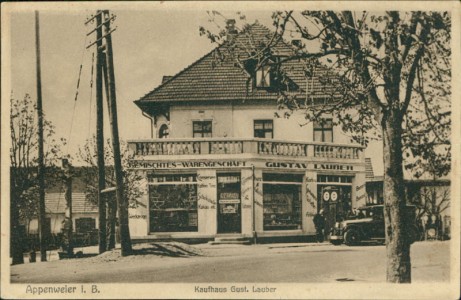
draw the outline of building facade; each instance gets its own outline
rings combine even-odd
[[[150,139],[129,141],[129,148],[133,155],[130,168],[143,176],[142,188],[145,192],[137,204],[129,208],[130,231],[133,239],[194,238],[212,239],[225,233],[247,237],[305,236],[315,235],[313,216],[323,208],[328,227],[358,207],[366,204],[365,163],[362,146],[356,144],[334,124],[334,119],[326,114],[319,122],[307,122],[301,110],[292,112],[290,118],[277,109],[277,100],[280,96],[280,86],[274,90],[276,76],[268,63],[246,74],[230,59],[215,60],[217,51],[225,51],[226,44],[212,51],[174,76],[165,77],[161,85],[135,102],[152,124],[152,135]],[[312,99],[312,103],[320,103],[327,98],[325,87],[320,81],[321,67],[309,79],[304,75],[301,62],[297,61],[283,66],[286,82],[286,94]],[[264,41],[270,33],[268,29],[257,23],[234,37],[237,43],[250,31],[254,39]],[[292,47],[282,41],[273,51],[281,57],[290,55]]]

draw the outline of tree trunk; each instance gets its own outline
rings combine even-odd
[[[71,167],[67,159],[63,159],[64,184],[64,194],[66,206],[65,209],[65,217],[62,230],[63,236],[62,251],[65,252],[68,258],[73,257],[74,253],[73,242],[73,232],[72,209],[72,180]]]
[[[11,224],[10,231],[10,244],[11,242],[10,248],[12,259],[12,265],[19,264],[24,264],[23,251],[23,236],[21,235],[19,219],[19,209],[17,203],[19,198],[11,191],[10,198],[10,226]]]
[[[384,173],[384,204],[385,208],[384,212],[385,222],[387,262],[387,282],[396,283],[411,283],[410,242],[406,234],[406,229],[405,210],[406,204],[403,174],[402,139],[401,118],[397,112],[393,113],[389,113],[383,117],[383,121]]]

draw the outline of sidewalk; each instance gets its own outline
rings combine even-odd
[[[256,248],[260,250],[265,249],[292,249],[310,247],[332,246],[329,242],[317,243],[304,243],[300,242],[298,243],[277,243],[255,244],[248,245],[232,244],[228,244],[212,245],[207,243],[190,245],[179,243],[185,245],[205,251],[209,256],[221,256],[235,254],[235,250],[238,249],[240,253],[244,253],[253,252]],[[99,255],[99,249],[97,245],[92,246],[78,247],[74,248],[74,253],[81,251],[85,258]],[[58,249],[47,251],[47,261],[59,261]],[[139,243],[132,245],[135,249],[139,247],[145,247],[148,245],[157,244],[161,245],[164,244],[168,244],[168,242],[153,242],[149,243]],[[24,263],[29,265],[29,253],[24,253]],[[36,251],[36,263],[41,263],[40,258],[40,251]],[[120,251],[120,244],[116,244],[115,251]],[[215,250],[219,250],[217,254]]]

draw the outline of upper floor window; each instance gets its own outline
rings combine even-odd
[[[160,126],[159,133],[159,138],[168,138],[169,136],[169,130],[168,125],[164,124]]]
[[[254,137],[257,138],[273,138],[273,120],[255,120],[254,123]]]
[[[271,87],[271,70],[270,66],[266,66],[263,66],[256,71],[256,87],[259,88],[266,88]]]
[[[193,137],[212,137],[212,121],[193,121]]]
[[[314,141],[323,142],[333,142],[333,124],[332,119],[325,119],[318,121],[314,122]]]

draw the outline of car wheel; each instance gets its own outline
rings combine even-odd
[[[342,241],[340,240],[330,240],[330,243],[337,246],[338,245],[342,244]]]
[[[354,229],[349,229],[345,234],[344,238],[345,244],[349,246],[356,245],[360,242],[360,235],[358,231]]]

